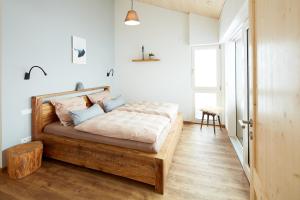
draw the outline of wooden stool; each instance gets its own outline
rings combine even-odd
[[[209,108],[205,108],[201,109],[202,113],[202,115],[201,128],[199,129],[202,129],[203,121],[206,114],[207,116],[207,127],[209,124],[209,116],[212,116],[213,118],[213,122],[214,134],[216,134],[215,127],[215,117],[217,116],[220,128],[221,130],[222,128],[220,117],[220,114],[222,109],[217,107],[211,107]]]
[[[9,176],[14,179],[18,179],[22,178],[31,174],[41,167],[42,156],[43,150],[43,146],[42,142],[38,141],[34,142],[32,142],[15,146],[8,149],[7,150],[7,167]]]

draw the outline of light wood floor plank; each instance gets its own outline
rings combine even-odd
[[[228,200],[249,200],[249,184],[228,137],[225,131],[221,132],[218,128],[216,137],[213,133],[212,127],[204,127],[200,132],[200,125],[186,124],[183,131],[181,138],[176,150],[167,181],[165,195],[154,194],[153,187],[123,178],[88,169],[83,168],[53,160],[44,160],[42,168],[32,175],[17,181],[10,179],[7,174],[0,174],[0,200],[34,200],[38,199],[61,200],[96,200],[100,199],[109,200],[121,200],[125,199],[140,200]]]

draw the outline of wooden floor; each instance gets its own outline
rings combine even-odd
[[[202,131],[199,130],[199,125],[189,125],[184,125],[184,130],[180,141],[177,147],[166,185],[166,191],[164,195],[154,194],[153,187],[123,178],[91,170],[78,167],[53,160],[44,160],[42,168],[38,170],[35,174],[18,181],[10,180],[6,174],[0,175],[0,200],[22,199],[23,200],[33,199],[44,200],[86,199],[90,200],[131,199],[136,200],[145,199],[194,200],[223,200],[227,199],[236,200],[249,200],[249,184],[231,144],[225,132],[218,131],[216,136],[213,135],[213,127],[203,127]]]

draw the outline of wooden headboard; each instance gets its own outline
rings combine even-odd
[[[43,131],[44,127],[49,124],[58,120],[57,115],[56,115],[54,106],[48,101],[51,99],[70,95],[73,96],[83,96],[83,97],[86,102],[88,107],[92,105],[88,98],[86,94],[88,93],[92,93],[100,91],[110,90],[110,86],[102,86],[104,87],[100,87],[85,89],[78,91],[69,91],[58,93],[49,94],[37,96],[33,96],[32,99],[32,139],[35,140],[39,140]]]

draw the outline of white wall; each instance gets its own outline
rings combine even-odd
[[[131,3],[127,0],[78,0],[74,1],[64,0],[29,0],[25,1],[17,0],[0,0],[1,6],[1,21],[0,28],[6,27],[0,33],[1,44],[0,49],[5,48],[6,52],[0,52],[0,70],[3,63],[3,74],[1,74],[2,109],[0,115],[5,116],[0,131],[0,150],[4,150],[14,145],[19,144],[22,138],[31,136],[31,116],[20,114],[25,110],[31,108],[30,101],[31,96],[74,89],[76,82],[83,81],[86,87],[90,87],[107,84],[112,84],[114,93],[122,93],[128,100],[141,100],[168,101],[178,103],[186,120],[193,120],[193,96],[191,74],[191,49],[189,45],[189,15],[140,3],[135,4],[141,19],[142,25],[135,27],[124,26],[123,21]],[[87,39],[87,65],[75,65],[71,63],[71,35],[77,35]],[[162,62],[144,63],[130,63],[130,59],[140,57],[141,45],[145,45],[147,52],[153,51]],[[31,81],[24,81],[24,73],[33,65],[41,65],[49,74],[45,78],[40,71],[33,71]],[[218,32],[214,33],[215,25],[202,31],[208,31],[203,34],[194,26],[203,42],[207,41],[203,37],[214,35],[210,41],[215,40]],[[116,73],[113,81],[106,78],[106,70],[115,66]],[[193,24],[208,24],[203,17],[201,22],[193,21]],[[217,23],[208,19],[212,24]],[[2,159],[0,154],[0,167]]]
[[[193,96],[191,74],[191,56],[190,39],[193,44],[199,44],[215,43],[217,39],[216,21],[196,15],[190,16],[181,12],[172,11],[141,3],[135,2],[135,7],[140,16],[141,25],[136,27],[129,27],[124,25],[123,21],[130,6],[130,0],[116,0],[114,5],[114,1],[108,0],[89,0],[63,1],[29,0],[25,1],[15,0],[1,0],[1,21],[0,28],[6,27],[1,32],[1,48],[5,48],[6,52],[0,52],[0,68],[3,63],[3,74],[1,74],[2,105],[1,115],[5,115],[3,126],[0,130],[0,149],[3,150],[20,142],[21,138],[31,136],[31,124],[30,115],[21,115],[22,110],[30,109],[30,97],[35,95],[74,89],[76,81],[83,81],[87,87],[108,84],[113,84],[113,90],[123,94],[129,100],[169,101],[180,104],[180,110],[184,115],[185,120],[193,120]],[[71,60],[71,35],[77,35],[87,39],[87,65],[72,65]],[[150,63],[133,63],[129,60],[142,56],[140,51],[143,44],[148,52],[152,50],[161,61]],[[34,71],[30,81],[23,81],[24,73],[33,65],[42,65],[49,74],[46,78],[38,71]],[[106,70],[116,64],[116,74],[114,83],[105,77]],[[2,161],[0,156],[0,166]]]
[[[235,44],[232,42],[225,43],[222,48],[224,51],[223,57],[224,56],[223,60],[225,71],[225,125],[227,129],[230,136],[234,136],[236,133],[236,101],[235,80]]]
[[[244,24],[248,17],[248,0],[226,0],[221,16],[220,21],[220,32],[219,37],[223,47],[222,49],[224,58],[223,59],[223,63],[225,71],[225,124],[227,128],[229,136],[236,136],[236,112],[235,75],[235,47],[232,39],[237,32]]]
[[[123,22],[126,13],[129,8],[130,2],[126,0],[117,0],[115,4],[115,51],[116,73],[122,95],[128,100],[139,100],[168,101],[180,104],[180,111],[183,112],[185,119],[191,119],[193,111],[192,100],[193,96],[191,84],[191,61],[190,48],[188,44],[188,15],[180,12],[172,11],[141,3],[135,2],[135,8],[139,15],[141,21],[141,25],[133,27],[126,26]],[[137,63],[130,62],[132,58],[137,58],[141,57],[141,46],[144,45],[146,52],[152,51],[161,62]]]
[[[135,100],[166,101],[180,104],[180,110],[184,115],[184,120],[193,120],[194,113],[191,68],[191,48],[189,44],[189,15],[179,12],[169,10],[137,2],[135,2],[135,9],[139,14],[141,25],[133,27],[125,26],[123,21],[127,12],[130,7],[130,1],[126,0],[116,0],[115,5],[115,45],[116,79],[119,86],[119,91],[128,101]],[[212,29],[208,28],[197,29],[193,35],[199,34],[200,38],[196,43],[206,42],[205,38],[210,34],[214,35],[209,40],[212,42],[218,40],[217,36],[218,32],[215,27],[216,22],[209,19],[206,23],[204,18],[200,17],[202,19],[198,22],[193,19],[193,24],[197,25],[214,24]],[[138,63],[131,62],[131,58],[141,58],[141,45],[145,45],[146,52],[152,51],[156,56],[162,60],[160,62]]]
[[[221,42],[225,42],[230,38],[234,31],[248,15],[248,0],[226,0],[221,15],[220,19],[219,36],[219,41]]]
[[[201,16],[194,14],[189,14],[189,39],[190,45],[199,45],[214,44],[218,44],[219,42],[219,20],[207,17]]]
[[[0,0],[0,77],[2,77],[2,70],[3,60],[2,56],[3,50],[2,50],[3,48],[2,33],[3,29],[2,24],[3,15],[2,17],[3,11],[3,0]],[[0,78],[0,168],[2,168],[2,152],[1,154],[2,146],[2,78]]]
[[[3,105],[2,110],[3,118],[2,129],[3,133],[2,138],[3,145],[2,150],[20,143],[22,138],[31,136],[31,115],[21,115],[22,110],[31,108],[31,96],[75,89],[76,82],[81,81],[88,87],[93,87],[106,84],[110,84],[111,80],[106,78],[106,74],[107,68],[114,66],[114,1],[108,0],[54,0],[50,1],[46,0],[4,0],[3,25],[4,28],[2,38],[4,43],[2,44],[5,50],[2,54],[3,60],[3,73],[1,77],[2,83]],[[72,64],[71,47],[71,35],[81,36],[87,40],[87,65],[78,65]],[[24,74],[32,65],[40,65],[48,72],[47,78],[39,71],[35,69],[30,80],[24,81]]]

